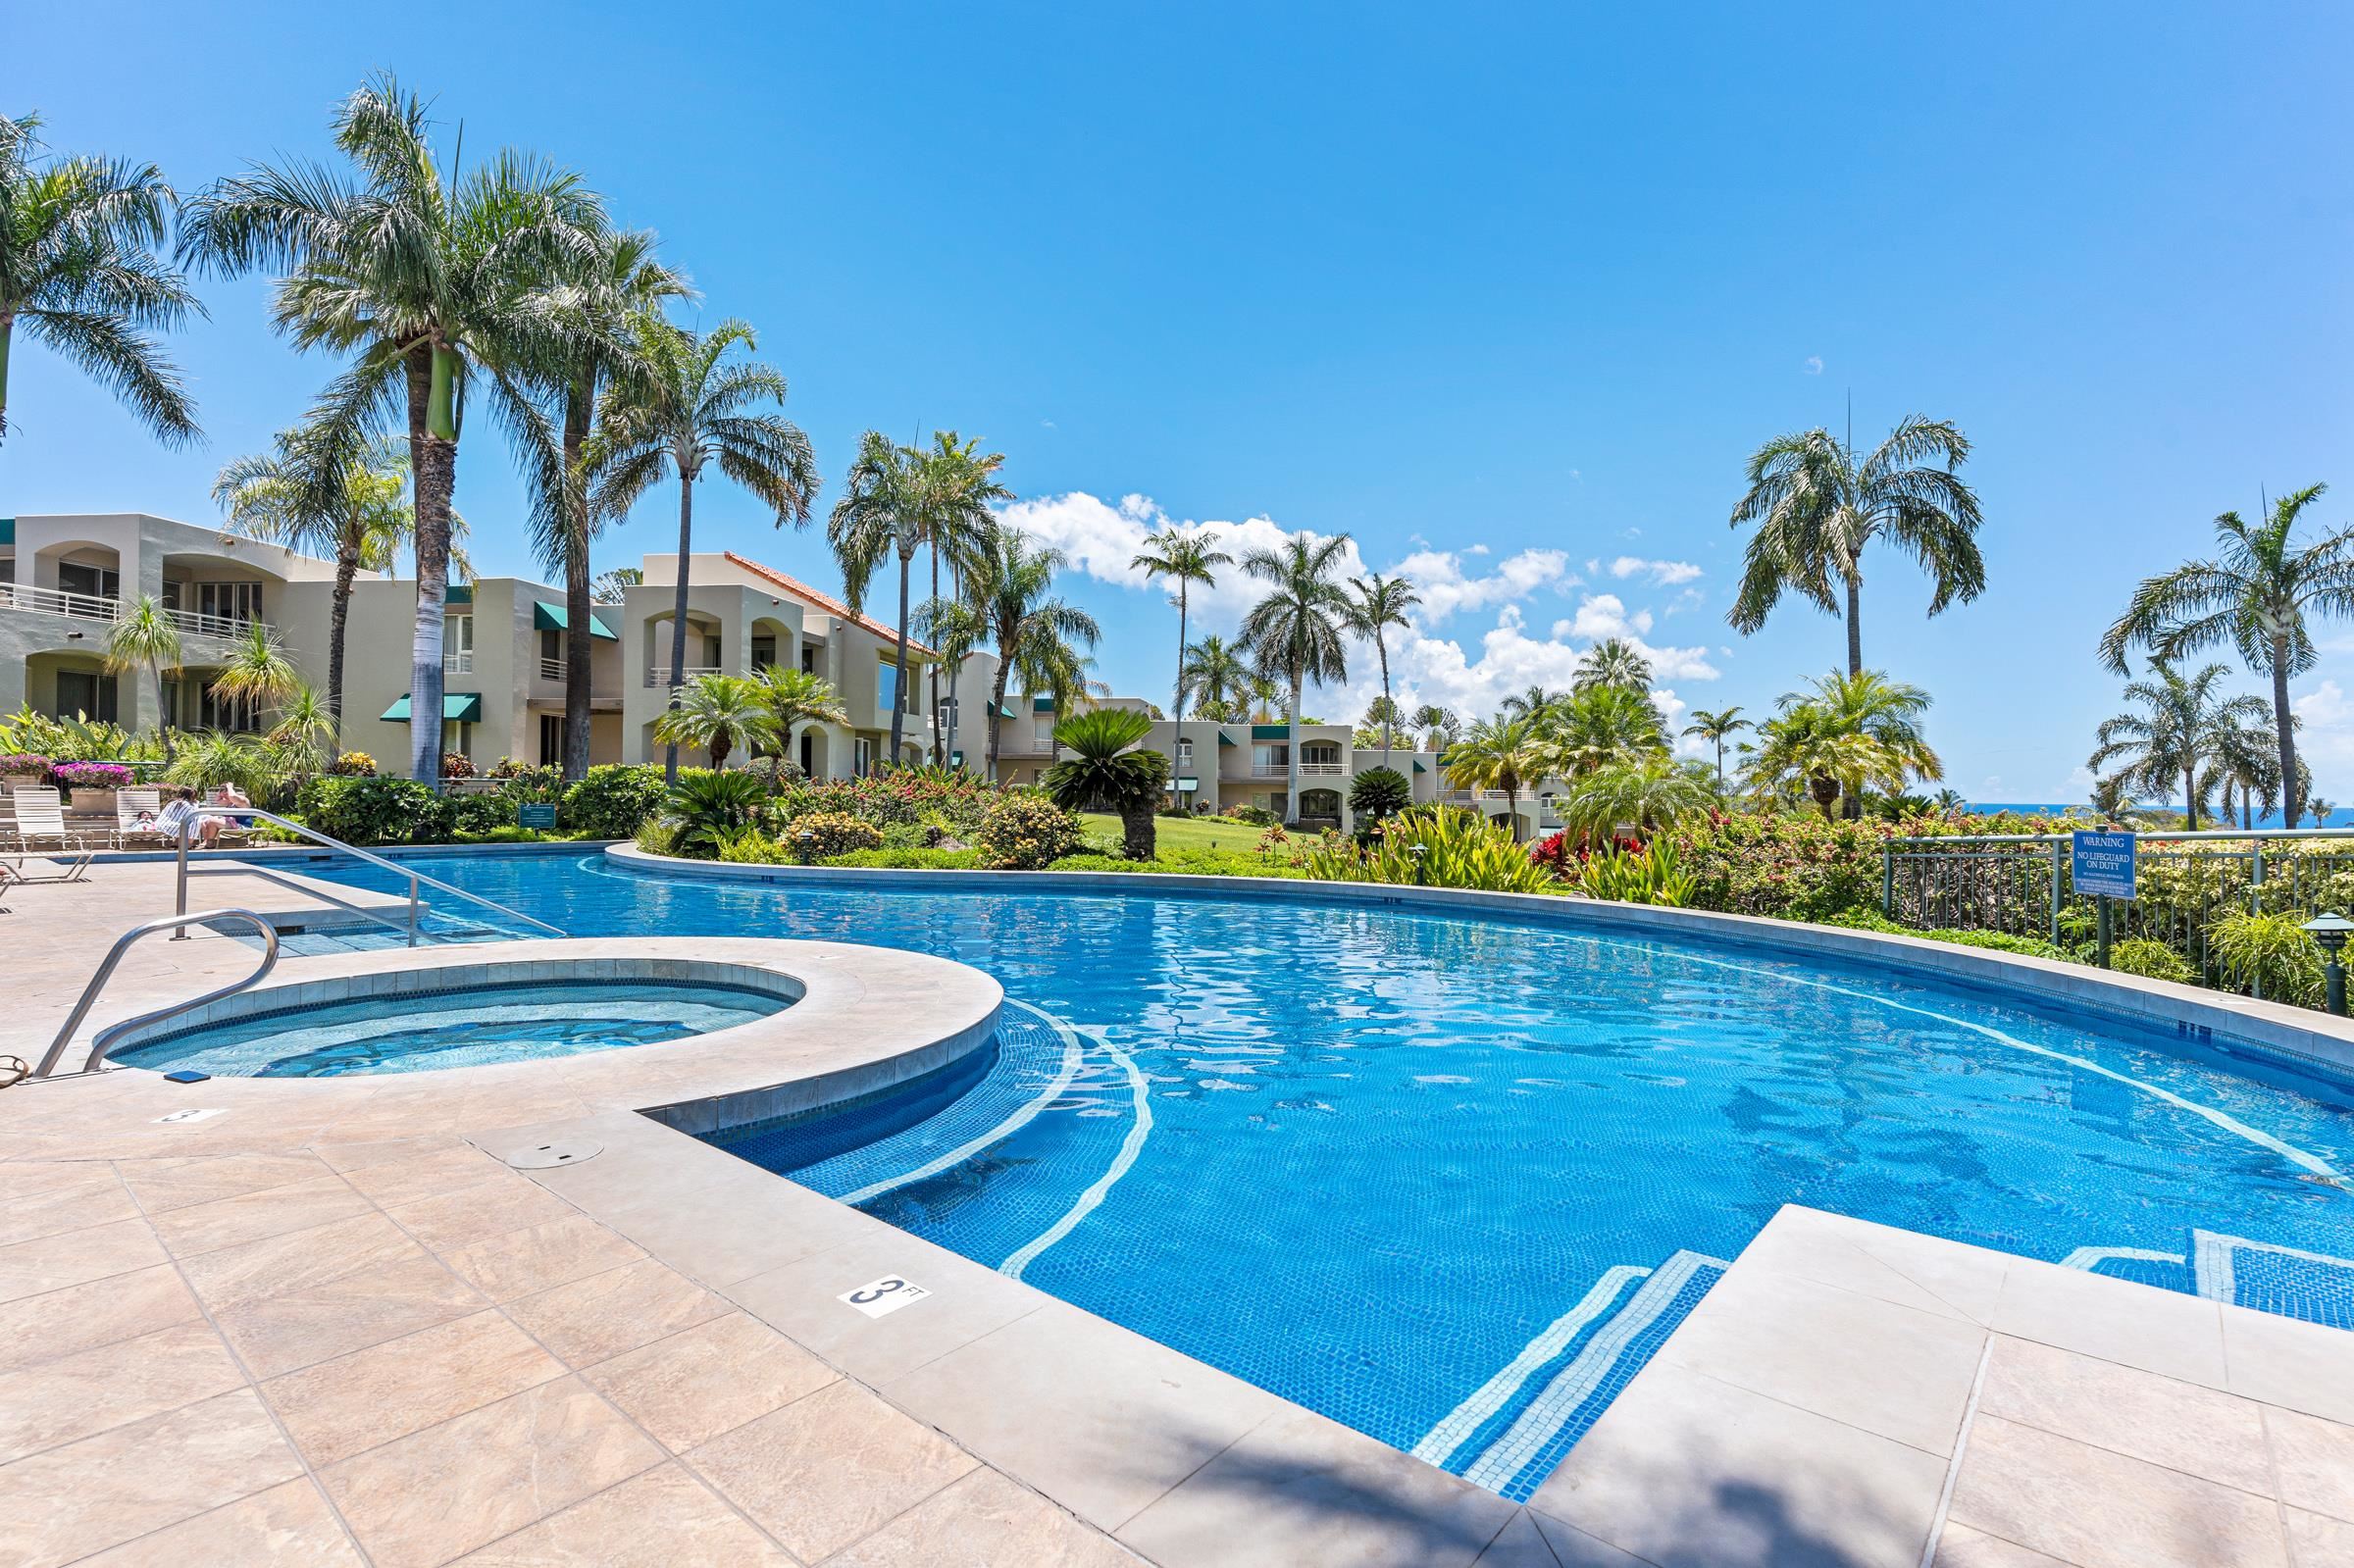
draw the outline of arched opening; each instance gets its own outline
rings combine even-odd
[[[1304,826],[1318,828],[1326,827],[1339,828],[1341,820],[1341,797],[1337,790],[1325,787],[1303,788],[1300,798],[1299,822]]]

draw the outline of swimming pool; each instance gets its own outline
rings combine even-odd
[[[831,1121],[743,1130],[716,1141],[903,1227],[1514,1497],[1526,1494],[1778,1206],[1792,1202],[2354,1327],[2354,1103],[2344,1091],[2088,1014],[1771,950],[1354,906],[1254,899],[727,884],[630,872],[588,856],[437,859],[435,873],[582,936],[648,932],[838,939],[915,948],[987,969],[1016,1002],[990,1057]]]

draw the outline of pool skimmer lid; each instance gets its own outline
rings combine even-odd
[[[524,1170],[544,1169],[582,1163],[601,1153],[602,1143],[586,1140],[567,1140],[541,1144],[522,1150],[507,1156],[505,1162],[512,1168]]]

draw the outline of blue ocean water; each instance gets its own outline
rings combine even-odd
[[[1571,927],[1255,898],[783,886],[691,881],[546,855],[439,859],[434,872],[578,935],[752,935],[868,942],[932,952],[989,970],[1017,1001],[995,1053],[947,1080],[824,1122],[744,1131],[739,1153],[1509,1494],[1524,1495],[1672,1323],[1783,1203],[1800,1203],[2056,1262],[2087,1249],[2134,1253],[2078,1264],[2185,1290],[2236,1275],[2251,1303],[2354,1328],[2354,1119],[2348,1090],[2097,1016],[1927,982],[1896,969],[1804,962],[1768,949],[1600,935]]]

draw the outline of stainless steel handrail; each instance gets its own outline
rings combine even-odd
[[[554,926],[364,850],[272,812],[252,806],[201,806],[180,821],[178,829],[176,911],[186,912],[189,839],[202,816],[251,818],[266,820],[286,831],[405,878],[409,885],[408,945],[416,947],[419,937],[419,890],[423,885],[534,927],[560,938],[568,935]]]
[[[92,1071],[102,1063],[113,1038],[130,1029],[170,1018],[246,989],[259,983],[274,967],[280,952],[279,933],[260,915],[242,908],[226,908],[190,914],[184,912],[132,927],[115,941],[32,1076],[48,1078],[127,950],[141,936],[160,931],[224,919],[249,921],[265,939],[265,950],[260,965],[248,975],[230,985],[132,1018],[107,1031],[105,1038],[94,1043],[81,1071]]]

